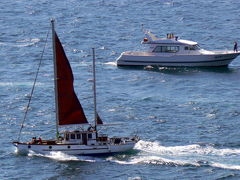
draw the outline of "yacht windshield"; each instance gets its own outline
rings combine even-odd
[[[187,46],[186,45],[185,50],[200,50],[201,49],[199,45],[198,44],[196,45],[191,46]]]
[[[194,45],[195,50],[197,50],[201,49],[199,45],[197,44],[198,45]]]

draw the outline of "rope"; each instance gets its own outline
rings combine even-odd
[[[24,116],[23,120],[21,124],[21,126],[18,137],[18,143],[20,140],[20,138],[23,127],[24,127],[24,123],[26,119],[27,115],[30,105],[32,97],[35,87],[37,79],[39,73],[40,67],[42,63],[43,55],[47,44],[47,40],[49,35],[49,31],[51,30],[48,30],[48,32],[46,38],[44,47],[42,52],[41,55],[37,70],[33,85],[30,96],[27,106]]]

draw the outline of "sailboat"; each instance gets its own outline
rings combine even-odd
[[[95,124],[91,125],[88,121],[78,98],[75,93],[73,83],[74,79],[71,67],[54,27],[54,20],[51,21],[52,29],[53,52],[54,70],[55,103],[56,113],[56,138],[51,140],[46,140],[34,137],[30,142],[21,142],[19,137],[18,141],[13,142],[13,144],[17,149],[18,152],[23,153],[27,153],[31,151],[44,154],[52,152],[60,152],[72,155],[89,155],[124,152],[132,149],[139,140],[139,136],[127,137],[108,137],[108,135],[100,133],[98,129],[98,125],[103,123],[97,112],[96,103],[95,59],[95,52],[93,48],[93,77],[94,111],[94,120]],[[63,126],[70,126],[72,125],[78,125],[79,127],[73,130],[68,130],[58,131]]]

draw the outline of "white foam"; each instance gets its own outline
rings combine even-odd
[[[104,63],[104,64],[113,66],[117,66],[117,63],[115,62],[106,62],[108,63]]]
[[[18,43],[13,45],[13,46],[18,47],[24,47],[31,46],[35,44],[41,40],[37,38],[32,38],[34,39],[29,39],[19,40],[15,42]]]
[[[160,142],[149,142],[140,140],[137,144],[136,143],[135,149],[145,151],[151,153],[153,153],[163,155],[180,154],[178,155],[182,154],[182,155],[187,153],[187,155],[190,151],[193,152],[198,151],[200,147],[200,146],[196,144],[192,145],[180,146],[168,146],[170,147],[162,146],[158,143]]]
[[[158,143],[160,142],[149,142],[140,140],[137,144],[136,143],[135,149],[157,154],[164,155],[172,155],[170,154],[179,155],[197,154],[202,155],[212,155],[225,156],[236,155],[240,154],[240,149],[232,149],[228,148],[224,149],[217,149],[211,146],[201,146],[197,144],[181,146],[162,146]]]
[[[33,156],[44,157],[52,159],[58,161],[76,161],[93,162],[100,161],[100,159],[94,158],[95,157],[85,156],[79,156],[69,155],[62,152],[51,152],[48,154],[42,154],[31,151],[30,151],[28,155],[29,156]]]
[[[216,163],[212,163],[211,166],[225,169],[240,170],[240,165],[232,165],[226,164]]]
[[[108,161],[109,161],[121,164],[148,164],[165,165],[176,166],[180,165],[181,166],[188,165],[197,166],[201,166],[198,163],[185,160],[177,160],[165,158],[158,156],[142,156],[140,157],[139,157],[124,161],[125,160],[108,159]]]
[[[154,67],[149,65],[144,67],[145,70],[154,69]]]
[[[136,145],[134,149],[140,150],[139,157],[135,157],[129,161],[125,162],[121,162],[117,161],[115,162],[121,163],[132,164],[139,163],[156,164],[175,165],[179,165],[183,166],[186,165],[201,166],[201,164],[227,169],[231,169],[240,170],[240,158],[239,160],[240,149],[233,149],[229,148],[221,149],[217,149],[212,146],[208,145],[205,146],[201,146],[197,144],[182,146],[162,146],[157,142],[149,142],[140,140]]]
[[[0,82],[0,86],[5,86],[3,87],[8,86],[33,86],[33,82]],[[44,83],[36,83],[36,86],[40,86],[44,85]]]

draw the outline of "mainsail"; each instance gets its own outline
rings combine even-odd
[[[61,125],[79,124],[83,124],[88,123],[82,107],[75,93],[73,85],[74,79],[71,67],[65,53],[60,41],[55,31],[55,46],[56,64],[56,68],[55,72],[56,72],[55,79],[56,77],[57,104],[58,108],[56,108],[58,112],[58,124]]]

